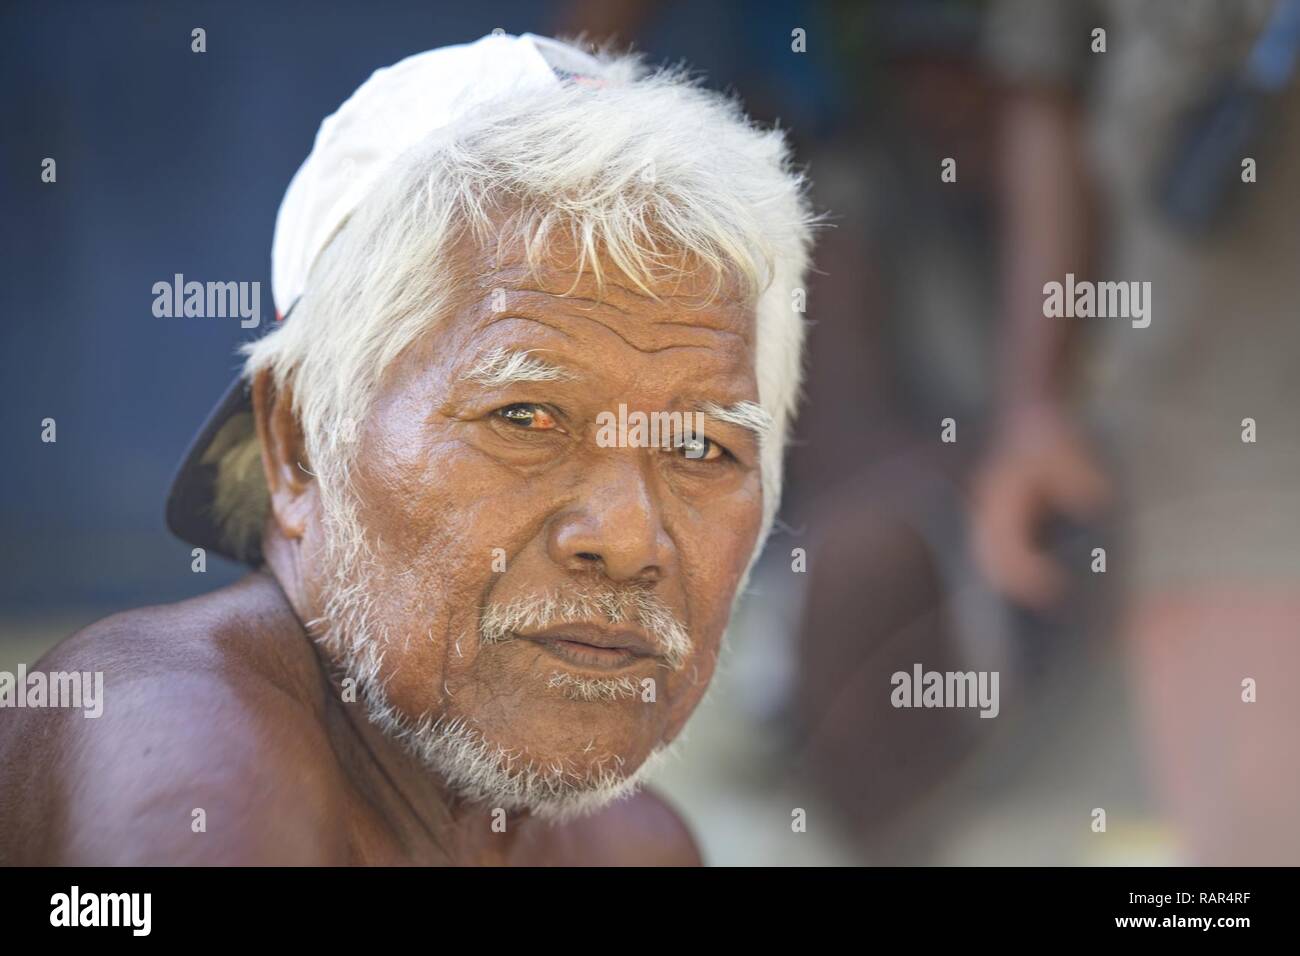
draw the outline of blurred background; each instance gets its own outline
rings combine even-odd
[[[788,129],[831,224],[821,232],[807,305],[811,331],[806,402],[791,451],[784,513],[731,630],[722,669],[659,786],[684,813],[711,864],[975,864],[1300,863],[1300,322],[1300,100],[1293,71],[1300,46],[1300,5],[1290,0],[1053,0],[689,3],[672,0],[313,3],[8,3],[0,13],[0,296],[0,412],[5,452],[0,477],[0,670],[35,661],[51,644],[109,612],[183,598],[236,580],[242,569],[213,555],[202,575],[162,524],[162,504],[176,460],[237,367],[238,319],[155,319],[152,286],[177,274],[201,281],[260,281],[270,321],[269,245],[278,202],[321,123],[373,70],[430,47],[473,40],[495,28],[630,43],[656,62],[689,62],[711,86],[738,94],[753,116]],[[999,673],[1000,710],[894,708],[891,674],[924,670]],[[1151,282],[1149,327],[1118,317],[1045,317],[1043,284],[1076,280]],[[207,53],[190,52],[192,28],[206,29]],[[41,182],[43,158],[57,159],[57,182]],[[56,420],[57,443],[41,442],[43,419]]]

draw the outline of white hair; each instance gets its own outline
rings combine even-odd
[[[276,388],[290,387],[322,498],[328,540],[350,552],[366,546],[346,489],[358,423],[364,420],[382,374],[409,344],[444,318],[465,270],[449,267],[457,240],[467,237],[481,243],[521,241],[535,266],[558,235],[577,248],[578,268],[601,280],[602,255],[643,291],[689,264],[715,276],[717,289],[734,280],[756,307],[756,376],[767,436],[761,447],[763,522],[754,558],[774,520],[780,496],[783,450],[799,392],[804,326],[800,290],[808,265],[813,223],[803,177],[793,169],[783,134],[755,126],[734,101],[704,89],[679,69],[646,72],[634,56],[601,54],[608,83],[598,88],[569,82],[496,101],[405,152],[334,237],[316,262],[291,319],[247,347],[246,378],[268,370]],[[236,444],[218,463],[217,512],[228,541],[242,556],[255,555],[268,504],[263,478]]]
[[[537,350],[512,350],[500,346],[493,349],[478,362],[466,375],[466,379],[488,388],[496,388],[519,382],[545,382],[562,381],[571,378],[571,374],[532,356]]]
[[[552,624],[600,621],[610,624],[637,623],[657,647],[668,668],[680,669],[693,650],[693,644],[686,629],[660,597],[648,589],[638,587],[612,588],[570,588],[562,592],[550,592],[503,604],[492,604],[482,610],[481,639],[488,644],[512,640],[518,631],[544,629]]]
[[[613,678],[597,678],[557,671],[552,673],[547,683],[548,688],[558,689],[569,699],[587,702],[600,701],[609,702],[624,698],[634,698],[643,694],[643,689],[638,683],[628,676]]]

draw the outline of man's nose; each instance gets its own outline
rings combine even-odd
[[[614,582],[658,582],[668,572],[674,559],[674,546],[664,526],[651,464],[638,455],[611,455],[606,461],[593,465],[583,476],[581,489],[575,500],[553,519],[547,546],[554,561],[569,570],[588,571],[598,570]]]

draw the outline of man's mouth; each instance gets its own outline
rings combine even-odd
[[[613,629],[583,624],[562,624],[534,633],[515,635],[538,644],[555,657],[579,667],[600,670],[619,670],[643,660],[660,656],[648,638],[634,631]]]

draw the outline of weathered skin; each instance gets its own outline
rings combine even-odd
[[[678,734],[708,686],[736,587],[758,536],[762,502],[757,443],[743,428],[708,421],[706,434],[730,452],[723,460],[689,461],[662,449],[599,447],[594,439],[596,413],[619,407],[655,411],[755,400],[753,307],[731,295],[708,301],[706,280],[688,275],[646,297],[613,269],[600,302],[589,276],[580,278],[558,258],[535,275],[509,250],[473,282],[445,323],[406,351],[390,369],[361,432],[356,478],[363,526],[380,545],[374,591],[391,642],[383,661],[391,702],[405,715],[427,712],[469,716],[488,737],[539,761],[621,761],[630,768]],[[694,843],[678,816],[649,791],[561,827],[512,813],[505,833],[493,832],[489,807],[465,805],[366,719],[362,705],[343,701],[338,670],[302,627],[324,607],[320,500],[289,398],[256,381],[255,404],[272,507],[263,538],[266,565],[234,585],[190,601],[114,615],[60,643],[36,668],[105,672],[103,717],[87,720],[76,710],[0,710],[0,862],[21,864],[236,863],[301,864],[698,864]],[[644,657],[619,672],[658,681],[656,700],[574,701],[546,685],[555,670],[584,671],[526,639],[483,647],[475,639],[478,608],[581,580],[649,586],[689,628],[695,649],[679,671]],[[496,345],[529,350],[578,374],[577,381],[521,384],[489,392],[464,378],[478,356]],[[494,413],[516,403],[541,403],[558,411],[559,430],[524,428]],[[507,312],[492,311],[492,290],[506,289]],[[205,811],[206,833],[190,829],[196,807]],[[509,555],[505,573],[492,569],[495,548]]]

